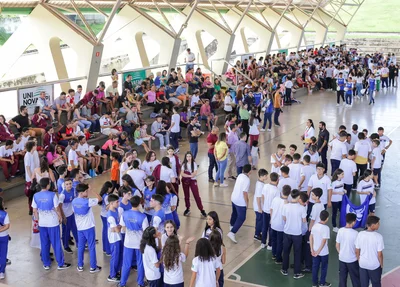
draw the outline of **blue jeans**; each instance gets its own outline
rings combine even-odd
[[[263,127],[261,128],[265,129],[267,122],[268,120],[269,122],[268,129],[271,129],[272,125],[272,113],[264,113],[264,120]]]
[[[230,224],[232,227],[231,232],[235,234],[237,233],[237,232],[243,224],[246,218],[246,206],[239,206],[235,205],[232,201],[232,212],[230,220]]]
[[[88,244],[89,253],[90,259],[90,268],[96,268],[97,266],[96,250],[95,235],[95,227],[93,227],[88,229],[80,231],[78,230],[78,267],[83,267],[84,265],[84,256],[85,246],[87,242]]]
[[[270,231],[271,236],[272,254],[272,255],[276,257],[276,261],[278,262],[282,262],[283,241],[283,231],[277,231],[271,228],[271,233]]]
[[[346,92],[346,94],[345,98],[346,104],[351,105],[352,103],[352,93]]]
[[[179,132],[175,133],[176,132],[170,132],[170,143],[174,148],[175,150],[179,148],[178,138],[179,136]]]
[[[241,174],[243,169],[243,167],[238,167],[237,165],[237,175]]]
[[[221,161],[217,161],[217,164],[218,168],[215,181],[221,180],[220,181],[220,183],[223,184],[224,182],[224,174],[227,166],[228,160],[228,158],[224,159],[226,160]]]
[[[197,159],[196,158],[198,151],[198,142],[194,143],[190,143],[190,150],[192,154],[193,158],[193,159]]]
[[[81,128],[82,132],[84,128],[89,129],[90,129],[91,125],[92,125],[91,121],[85,120],[80,120],[77,123],[80,128]]]
[[[370,104],[376,102],[374,100],[373,93],[374,95],[374,90],[370,89],[369,90],[368,92],[370,97],[370,103],[369,101]]]
[[[324,284],[326,283],[326,278],[328,267],[328,261],[329,255],[324,255],[326,256],[319,256],[313,257],[312,276],[313,285]],[[320,265],[321,267],[321,271],[320,280],[318,280],[318,276]]]
[[[363,96],[361,93],[362,87],[363,89],[363,84],[362,83],[358,83],[356,84],[357,96]]]

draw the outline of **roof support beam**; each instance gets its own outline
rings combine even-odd
[[[117,0],[108,18],[106,23],[97,40],[97,45],[101,44],[105,35],[106,35],[108,29],[116,13],[120,6],[122,0]]]

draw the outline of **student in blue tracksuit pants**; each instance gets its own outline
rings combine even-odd
[[[164,209],[162,207],[163,201],[164,203],[164,198],[163,196],[159,194],[154,194],[156,195],[153,195],[151,200],[150,202],[150,206],[154,209],[154,213],[150,223],[150,226],[152,226],[156,228],[157,232],[161,233],[162,235],[164,232],[164,224],[166,220]]]
[[[122,249],[120,217],[118,208],[119,204],[119,197],[113,193],[108,196],[109,208],[107,214],[108,234],[108,238],[110,245],[111,254],[110,267],[110,273],[107,279],[110,282],[120,282],[120,275],[122,264],[122,253],[123,249]]]
[[[61,245],[60,227],[59,226],[62,218],[59,206],[59,200],[54,192],[49,191],[51,183],[49,178],[42,178],[39,182],[41,189],[41,191],[35,194],[33,198],[32,205],[34,216],[38,220],[39,224],[41,247],[41,256],[44,269],[49,270],[51,265],[50,252],[50,245],[52,245],[58,265],[58,269],[61,270],[69,268],[72,265],[64,262],[64,256]]]
[[[345,102],[344,93],[345,83],[345,79],[343,77],[343,73],[339,73],[339,78],[337,80],[338,91],[337,92],[337,105],[341,104],[340,103],[340,98],[342,98],[342,101]]]
[[[8,214],[4,209],[3,203],[3,199],[4,198],[0,197],[0,279],[4,279],[5,277],[5,271],[7,259],[8,247],[9,237],[8,230],[10,226],[10,222]]]
[[[345,98],[346,104],[350,106],[352,105],[353,89],[353,84],[352,79],[350,76],[347,83],[346,82],[346,87],[347,89]]]
[[[64,189],[59,192],[59,202],[61,206],[60,209],[62,216],[63,220],[62,227],[62,239],[64,250],[68,253],[72,254],[73,253],[69,245],[70,235],[71,231],[75,239],[76,243],[78,242],[78,236],[76,224],[74,214],[73,216],[72,202],[75,197],[74,191],[72,187],[72,179],[65,179],[64,184]]]
[[[94,216],[92,211],[92,207],[97,205],[102,199],[100,195],[90,189],[89,185],[81,183],[76,186],[76,191],[78,195],[72,202],[78,233],[78,264],[77,269],[79,272],[83,272],[84,260],[84,252],[86,243],[88,244],[90,260],[90,273],[95,273],[101,271],[101,267],[97,265],[96,255],[95,230],[95,223]],[[88,198],[88,194],[93,194],[96,198]]]
[[[113,188],[113,183],[109,181],[106,181],[103,185],[99,195],[100,195],[102,199],[101,202],[101,210],[100,214],[102,222],[102,241],[103,253],[107,255],[107,256],[111,256],[111,252],[110,245],[108,239],[108,230],[107,215],[108,197],[111,192],[112,192]]]
[[[130,200],[133,209],[125,211],[122,215],[120,223],[122,227],[125,231],[125,235],[122,267],[121,280],[119,286],[125,286],[128,279],[131,268],[132,261],[135,254],[137,265],[137,273],[138,271],[137,280],[138,286],[144,286],[144,268],[143,266],[142,255],[140,251],[140,241],[141,241],[143,232],[149,225],[146,215],[139,211],[139,206],[141,200],[139,196],[133,196]]]
[[[150,222],[154,213],[154,208],[153,210],[150,206],[150,202],[152,197],[156,192],[156,187],[154,186],[155,180],[154,176],[148,176],[145,180],[146,186],[143,193],[144,195],[144,212],[147,217],[148,221]]]

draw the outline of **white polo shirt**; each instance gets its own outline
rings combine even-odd
[[[264,182],[257,180],[255,188],[255,191],[253,201],[253,208],[255,212],[263,213],[262,212],[264,211],[258,209],[257,198],[261,198],[262,196],[263,187],[265,186]],[[261,202],[261,206],[263,209],[262,204],[262,200]]]
[[[374,183],[372,179],[371,179],[368,181],[362,180],[358,183],[357,188],[357,192],[368,192],[372,194],[374,193]],[[360,194],[360,200],[361,204],[364,202],[369,195],[365,194]],[[376,198],[374,197],[372,197],[369,203],[369,205],[376,203]]]
[[[340,160],[342,159],[342,155],[347,155],[347,148],[345,142],[342,142],[336,138],[337,139],[332,140],[328,145],[332,148],[331,152],[330,159]]]
[[[310,163],[309,165],[305,165],[301,167],[300,174],[301,178],[304,177],[304,180],[301,187],[300,191],[307,191],[308,184],[309,180],[310,179],[312,175],[316,173],[316,171],[315,167],[312,167]]]
[[[231,200],[235,205],[243,207],[246,207],[246,203],[244,197],[244,192],[248,193],[250,185],[250,180],[248,176],[242,173],[237,177],[235,185],[231,196]]]
[[[383,251],[384,247],[384,243],[382,235],[375,231],[360,231],[356,239],[355,247],[360,250],[360,255],[359,264],[360,268],[370,270],[374,270],[380,267],[380,263],[379,262],[377,253]]]
[[[0,157],[4,158],[11,157],[13,154],[13,148],[9,149],[5,149],[7,148],[5,146],[1,146],[0,149]]]
[[[357,231],[351,228],[346,228],[344,227],[339,229],[338,234],[337,232],[336,242],[340,244],[339,260],[346,263],[352,263],[358,260],[357,259],[355,252],[355,243],[358,235]]]
[[[68,156],[68,166],[70,166],[70,161],[73,161],[74,166],[77,167],[78,165],[78,156],[76,152],[76,151],[71,148],[69,151]]]
[[[354,149],[357,153],[357,156],[355,162],[359,164],[366,164],[368,161],[368,156],[371,151],[371,147],[367,140],[360,140],[355,143]]]
[[[320,199],[322,204],[327,204],[328,198],[328,188],[330,187],[331,181],[328,176],[324,174],[321,178],[320,177],[319,179],[317,174],[315,174],[311,176],[308,184],[308,187],[315,188],[321,188],[323,192]],[[310,196],[310,201],[311,203],[315,203],[315,202]]]
[[[357,172],[357,168],[356,163],[352,160],[345,158],[346,159],[342,159],[339,168],[342,169],[344,172],[344,177],[342,180],[343,183],[347,185],[352,185],[353,183],[353,173]]]
[[[330,230],[328,226],[320,223],[318,223],[313,226],[311,230],[311,234],[313,237],[313,250],[316,251],[320,248],[323,239],[326,239],[324,246],[321,251],[320,250],[319,256],[325,256],[329,254],[328,243],[328,239],[330,239]]]
[[[272,209],[271,224],[271,228],[276,231],[283,232],[285,224],[285,221],[283,220],[282,213],[283,208],[285,204],[287,204],[283,198],[279,197],[275,197],[272,201],[270,209]]]
[[[284,185],[288,185],[290,186],[292,190],[298,188],[298,183],[296,183],[296,181],[290,177],[280,177],[278,185],[278,190],[281,191]]]
[[[263,187],[262,192],[262,194],[264,198],[264,199],[262,207],[262,211],[268,214],[270,214],[271,205],[274,198],[278,197],[280,196],[280,192],[277,186],[271,184],[267,184]]]
[[[171,118],[171,126],[173,122],[174,124],[172,128],[171,127],[171,132],[175,133],[179,133],[180,129],[180,115],[178,114],[173,114]]]
[[[297,187],[295,188],[297,188],[300,182],[300,179],[301,169],[303,166],[302,164],[298,163],[292,163],[288,165],[289,169],[290,169],[289,173],[289,177],[293,179],[296,183]]]
[[[293,235],[297,236],[302,234],[302,222],[306,217],[306,210],[303,206],[298,203],[288,203],[283,206],[282,211],[282,216],[287,218],[286,219],[284,227],[284,233],[289,235]]]

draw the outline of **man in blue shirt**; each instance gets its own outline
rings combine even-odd
[[[185,83],[183,83],[179,86],[178,86],[175,92],[175,96],[181,101],[183,102],[183,106],[187,105],[186,104],[186,100],[190,97],[189,96],[187,92],[187,84]]]
[[[59,204],[59,200],[54,192],[49,191],[51,182],[49,178],[42,178],[39,182],[41,189],[41,191],[35,194],[33,198],[32,205],[34,217],[38,219],[41,245],[41,257],[44,269],[49,270],[51,265],[50,252],[50,245],[52,245],[58,265],[58,270],[68,269],[72,265],[64,262],[64,254],[61,245],[60,227],[59,226],[62,220]]]
[[[346,102],[345,104],[344,91],[346,81],[343,77],[343,73],[341,71],[339,74],[339,78],[337,80],[337,106],[339,106],[340,102],[340,98],[342,98],[342,101],[345,106]]]
[[[369,105],[371,105],[371,103],[375,103],[373,95],[374,94],[376,81],[375,80],[375,79],[373,72],[370,76],[369,80],[368,81],[368,92],[370,99]]]
[[[242,172],[243,166],[247,164],[251,164],[252,159],[251,156],[250,147],[246,142],[246,137],[247,137],[246,133],[241,133],[240,136],[240,140],[233,144],[232,149],[235,155],[237,171],[237,175],[241,174]]]

